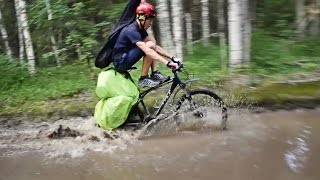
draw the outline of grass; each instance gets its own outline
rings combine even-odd
[[[1,82],[0,87],[0,116],[8,115],[29,114],[42,116],[47,114],[72,114],[78,111],[87,110],[92,111],[97,100],[94,94],[96,79],[92,79],[86,64],[80,63],[66,65],[61,68],[52,67],[50,68],[38,68],[36,75],[30,76],[26,70],[26,66],[15,63],[8,63],[8,59],[4,56],[0,56],[0,78]],[[320,39],[315,38],[311,39],[310,38],[290,40],[275,38],[260,30],[254,32],[252,43],[252,60],[248,73],[255,76],[274,77],[299,72],[311,72],[320,69]],[[216,44],[211,44],[205,48],[200,42],[193,47],[193,54],[187,54],[184,58],[184,69],[192,77],[196,77],[201,78],[202,85],[209,86],[214,86],[216,82],[228,76],[227,72],[221,71],[221,64],[220,59],[219,48]],[[141,68],[141,63],[136,64],[138,70],[134,70],[131,74],[136,82],[139,77]],[[170,70],[163,65],[159,65],[159,69],[163,73],[170,75]],[[79,100],[78,94],[85,94],[88,98]],[[274,93],[271,89],[266,89],[265,92]],[[95,76],[99,73],[99,69],[95,69]],[[185,76],[181,75],[182,79]]]
[[[53,68],[37,69],[38,71],[36,75],[32,76],[26,76],[20,81],[15,84],[8,87],[8,85],[4,88],[5,84],[2,84],[1,99],[0,107],[1,105],[0,115],[9,114],[17,114],[25,112],[33,112],[33,110],[38,108],[39,112],[39,105],[43,111],[47,111],[49,107],[44,106],[44,104],[49,104],[46,102],[66,98],[70,98],[83,92],[90,92],[93,94],[94,87],[96,82],[88,77],[88,70],[84,65],[78,64],[70,65],[61,68]],[[2,78],[6,78],[4,75]],[[53,103],[52,106],[56,106]]]
[[[217,80],[221,79],[225,74],[221,71],[221,67],[219,49],[217,45],[211,44],[206,47],[199,43],[194,48],[194,54],[187,54],[184,58],[183,62],[184,66],[183,72],[187,73],[191,77],[200,78],[203,84],[211,84],[211,85],[215,84]],[[132,76],[136,81],[139,77],[141,69],[141,61],[135,65],[138,69],[133,71]],[[171,70],[165,66],[159,63],[159,70],[163,73],[168,75],[172,75]],[[179,74],[183,80],[186,76],[186,74]]]
[[[252,74],[259,75],[276,76],[280,74],[284,74],[300,72],[304,72],[313,71],[320,68],[320,38],[308,38],[291,40],[285,39],[275,38],[267,34],[269,33],[257,29],[253,35],[252,46],[252,58],[251,62],[250,71]]]

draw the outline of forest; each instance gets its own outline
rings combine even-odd
[[[309,73],[318,75],[320,67],[320,0],[150,0],[155,6],[158,14],[154,24],[149,34],[153,34],[160,45],[183,60],[187,67],[206,82],[213,85],[222,78],[231,77],[235,74],[245,74],[250,76],[249,83],[254,84],[257,79],[284,76],[291,78],[294,73]],[[127,0],[13,0],[0,0],[0,95],[1,114],[20,113],[34,111],[30,107],[42,106],[45,102],[62,98],[74,96],[93,91],[96,81],[96,77],[100,70],[94,67],[95,57],[105,43],[107,38],[127,3]],[[170,72],[164,67],[164,72]]]

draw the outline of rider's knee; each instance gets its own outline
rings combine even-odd
[[[144,39],[144,42],[152,41],[153,42],[156,44],[156,40],[155,40],[154,36],[150,35],[148,36]]]
[[[150,56],[146,55],[143,57],[143,60],[148,62],[152,62],[153,60]]]
[[[152,41],[147,41],[146,44],[148,47],[155,50],[156,48],[156,43]]]

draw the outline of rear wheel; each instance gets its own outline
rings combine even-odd
[[[175,109],[178,113],[183,114],[188,114],[193,118],[198,118],[205,119],[209,121],[212,120],[219,121],[220,125],[219,125],[221,129],[225,129],[226,127],[226,122],[228,117],[227,110],[227,109],[222,99],[218,95],[213,92],[209,90],[199,89],[195,89],[197,90],[190,90],[181,96],[179,100],[175,102]]]

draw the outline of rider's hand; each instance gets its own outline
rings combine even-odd
[[[171,61],[176,62],[174,63],[181,62],[183,61],[179,58],[173,56],[171,59]]]
[[[168,61],[167,66],[168,67],[172,69],[172,70],[176,70],[179,69],[179,65],[180,66],[178,62],[177,63],[172,61]]]

